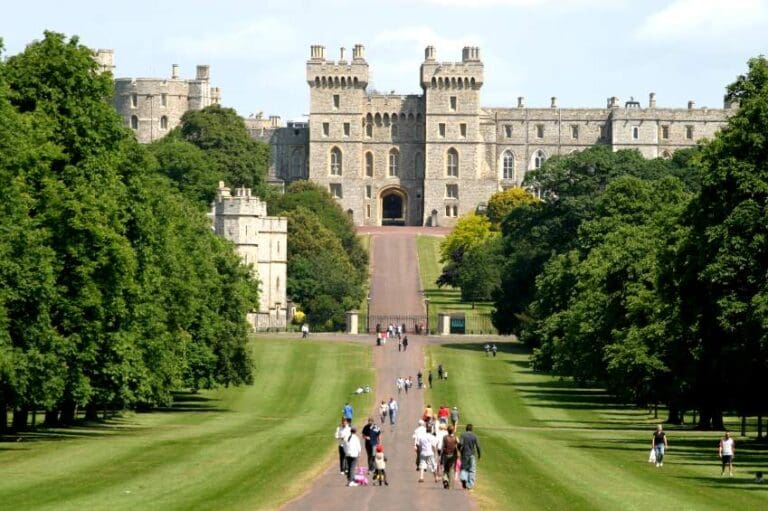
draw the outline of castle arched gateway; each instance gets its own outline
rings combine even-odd
[[[380,225],[409,225],[408,220],[408,194],[404,189],[398,186],[390,186],[380,190],[379,197]]]

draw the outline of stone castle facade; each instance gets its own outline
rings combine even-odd
[[[260,283],[258,310],[248,315],[248,319],[254,329],[285,327],[290,306],[287,302],[286,294],[287,272],[287,217],[271,217],[267,215],[267,204],[251,194],[251,190],[247,188],[236,188],[233,193],[221,182],[210,214],[215,233],[234,243],[238,253],[246,265],[251,265]]]
[[[381,94],[368,90],[369,70],[362,45],[355,45],[348,61],[342,48],[339,61],[327,60],[324,46],[314,45],[306,65],[306,79],[310,90],[309,121],[269,129],[273,151],[273,175],[287,182],[307,178],[328,188],[357,225],[380,225],[385,224],[453,226],[457,218],[482,206],[494,192],[521,184],[527,171],[538,168],[549,157],[582,150],[596,144],[607,144],[613,149],[638,149],[646,158],[669,157],[676,149],[693,146],[700,140],[713,137],[738,105],[730,104],[721,109],[697,108],[691,101],[686,108],[658,108],[653,92],[646,107],[633,100],[622,105],[617,97],[608,98],[605,108],[560,108],[555,97],[547,108],[528,108],[521,96],[514,108],[487,108],[480,105],[485,71],[478,47],[465,47],[459,62],[439,62],[434,47],[427,47],[418,78],[423,94],[413,95]]]
[[[162,137],[179,124],[183,113],[192,110],[200,110],[212,104],[219,104],[221,100],[221,92],[219,88],[210,86],[210,68],[206,65],[197,65],[195,79],[182,79],[179,74],[179,65],[173,64],[170,78],[115,78],[115,93],[113,99],[113,105],[124,120],[126,125],[134,131],[139,142],[149,143]],[[112,50],[96,50],[95,57],[103,71],[114,71],[114,54]]]

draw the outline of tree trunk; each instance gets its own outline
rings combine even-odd
[[[36,421],[37,411],[36,407],[33,407],[32,411],[31,409],[31,427],[33,430],[36,426]]]
[[[0,395],[0,435],[6,434],[7,430],[7,408],[5,402]]]
[[[744,437],[746,436],[746,429],[747,417],[744,415],[742,415],[741,418],[741,436]]]
[[[75,421],[76,414],[77,408],[75,402],[67,401],[62,406],[60,417],[60,425],[73,425]]]
[[[763,431],[762,426],[763,428],[762,419],[762,415],[758,415],[757,418],[757,438],[762,440],[763,436]]]
[[[723,414],[721,410],[713,411],[712,420],[712,424],[714,429],[719,430],[723,430],[725,429],[723,417]]]
[[[669,405],[668,410],[668,417],[666,423],[678,425],[681,424],[682,418],[682,412],[677,405]]]
[[[657,419],[658,417],[658,404],[656,401],[654,404],[654,419]]]
[[[98,421],[98,409],[97,404],[89,403],[86,407],[85,417],[87,421]]]
[[[12,427],[15,432],[19,432],[23,431],[27,429],[28,409],[23,408],[21,409],[14,410],[13,414]]]
[[[44,425],[47,427],[54,427],[59,425],[59,414],[58,410],[46,410],[45,414]]]

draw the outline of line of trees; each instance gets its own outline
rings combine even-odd
[[[258,303],[258,286],[227,242],[215,236],[201,208],[183,195],[166,175],[170,154],[140,146],[110,104],[114,86],[110,74],[100,74],[91,51],[76,39],[47,31],[42,40],[33,42],[23,52],[0,61],[0,433],[7,429],[7,412],[13,411],[12,427],[24,430],[31,410],[46,410],[47,424],[71,424],[83,409],[88,418],[97,418],[98,411],[169,404],[175,389],[251,383],[252,362],[247,346],[246,312]]]
[[[574,155],[550,159],[539,171],[529,173],[525,184],[539,190],[544,200],[514,207],[502,221],[502,278],[495,295],[494,322],[501,332],[517,334],[533,348],[533,367],[605,387],[624,400],[642,405],[666,404],[670,423],[680,423],[686,410],[697,412],[699,428],[722,428],[724,412],[760,416],[768,410],[762,383],[768,371],[768,134],[768,61],[762,57],[749,60],[749,72],[728,87],[728,97],[741,105],[715,139],[690,150],[677,151],[671,160],[645,160],[635,151],[612,152],[606,147],[595,147]]]

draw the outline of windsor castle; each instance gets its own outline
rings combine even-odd
[[[418,79],[423,93],[416,95],[381,94],[368,90],[369,70],[363,45],[355,45],[348,61],[343,48],[337,61],[326,59],[324,46],[314,45],[306,65],[306,79],[310,91],[309,122],[283,124],[278,117],[244,119],[253,137],[269,141],[272,146],[271,178],[287,182],[307,178],[327,188],[357,225],[415,225],[452,226],[458,217],[483,206],[494,192],[521,184],[527,171],[538,168],[549,157],[581,150],[596,144],[609,145],[613,150],[636,149],[647,158],[668,157],[677,149],[694,145],[701,139],[713,137],[738,105],[726,104],[723,109],[697,108],[692,100],[685,108],[658,108],[653,92],[645,106],[631,99],[623,104],[615,97],[608,97],[605,108],[561,108],[554,97],[548,107],[528,108],[522,96],[514,107],[482,108],[480,95],[484,80],[484,68],[478,47],[465,47],[458,62],[438,62],[435,47],[426,47]],[[115,106],[143,143],[154,140],[173,128],[185,111],[220,102],[220,90],[210,86],[208,66],[198,66],[195,80],[180,80],[175,66],[170,79],[116,78]],[[112,68],[111,53],[96,55],[103,68]]]

